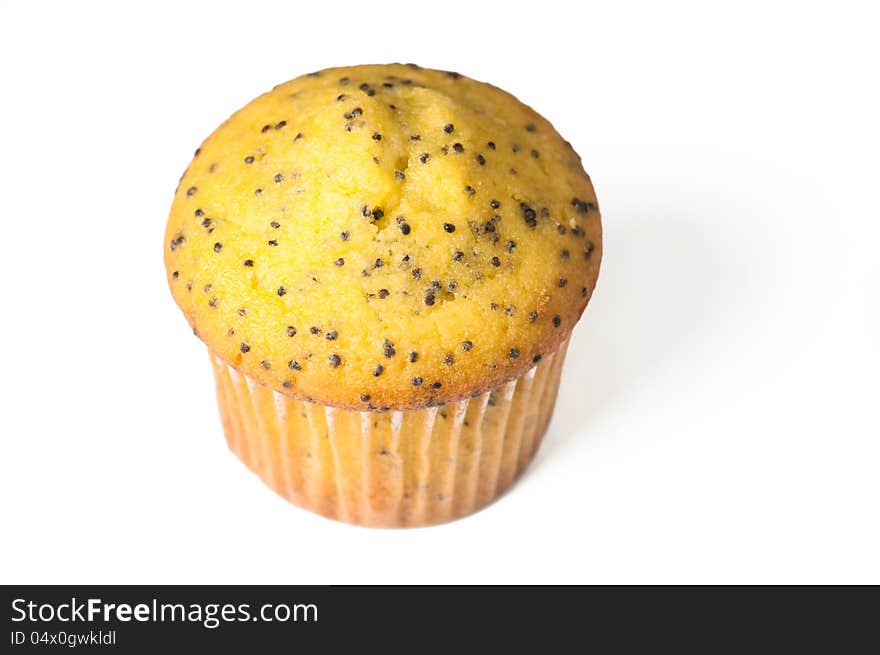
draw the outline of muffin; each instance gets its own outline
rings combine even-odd
[[[335,519],[368,526],[419,526],[447,521],[476,511],[505,491],[531,460],[551,418],[568,340],[595,287],[602,253],[600,217],[594,191],[578,155],[546,119],[508,93],[459,74],[397,64],[328,69],[281,84],[236,112],[203,142],[178,184],[165,232],[164,256],[171,293],[197,336],[205,343],[214,369],[221,420],[230,449],[269,486],[294,504]]]

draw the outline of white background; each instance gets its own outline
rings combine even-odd
[[[3,2],[0,12],[0,247],[2,378],[0,485],[0,581],[142,583],[880,582],[880,444],[880,160],[877,17],[856,4],[698,3],[479,2],[316,2],[165,4]],[[494,82],[545,114],[580,153],[597,189],[605,230],[605,259],[596,294],[576,332],[554,421],[536,461],[508,495],[478,515],[444,526],[415,530],[371,530],[335,523],[296,509],[271,493],[226,450],[217,413],[208,358],[170,298],[162,264],[163,229],[177,179],[199,142],[232,111],[278,82],[327,66],[409,60]]]

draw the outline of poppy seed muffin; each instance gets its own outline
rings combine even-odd
[[[528,462],[552,412],[565,345],[595,286],[602,252],[600,218],[593,188],[577,154],[543,117],[498,88],[455,74],[406,65],[375,65],[324,70],[281,84],[235,113],[202,144],[177,187],[165,235],[165,260],[171,292],[196,334],[206,343],[214,364],[225,431],[232,449],[273,488],[295,503],[331,517],[368,525],[417,525],[444,521],[470,512],[494,498]]]

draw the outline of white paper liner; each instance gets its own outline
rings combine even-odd
[[[522,472],[535,453],[553,413],[567,341],[522,376],[498,388],[463,401],[418,410],[377,412],[345,410],[290,398],[252,380],[211,354],[220,412],[229,448],[271,488],[294,504],[327,517],[354,524],[389,527],[420,526],[445,522],[475,512],[503,493]]]

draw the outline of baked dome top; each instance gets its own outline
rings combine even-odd
[[[281,84],[234,113],[198,149],[175,194],[165,236],[165,261],[172,294],[193,328],[210,350],[249,376],[285,394],[334,406],[360,409],[413,408],[455,400],[492,388],[525,372],[566,337],[582,313],[595,286],[602,252],[600,217],[592,185],[573,149],[542,116],[504,91],[461,75],[394,63],[329,69]]]

